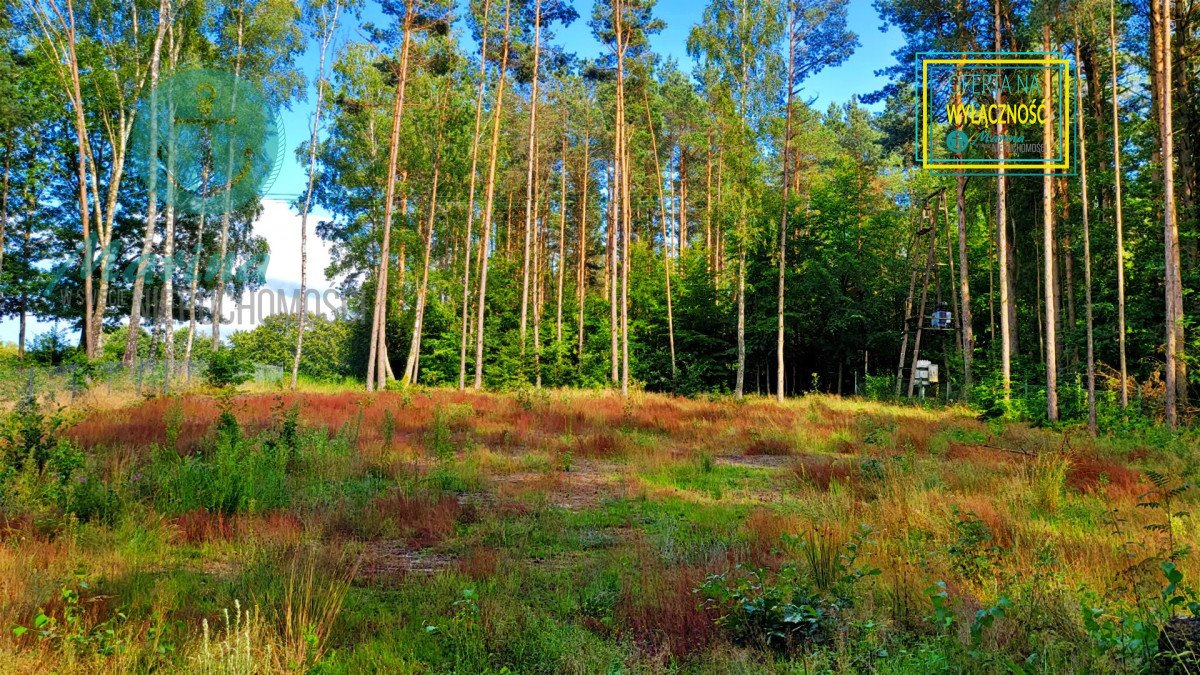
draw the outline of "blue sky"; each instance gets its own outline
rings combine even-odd
[[[256,233],[266,238],[271,248],[271,259],[267,271],[268,285],[273,289],[289,290],[298,286],[300,263],[298,244],[300,219],[289,205],[305,188],[305,166],[295,157],[294,148],[307,138],[315,92],[311,86],[308,98],[281,112],[287,150],[278,176],[267,194],[262,215],[255,224]],[[849,0],[849,25],[858,34],[860,45],[843,65],[825,70],[809,79],[804,85],[803,96],[822,109],[832,102],[843,103],[853,96],[875,91],[886,82],[874,72],[893,63],[892,52],[900,45],[902,38],[897,30],[882,31],[880,18],[869,0]],[[685,48],[691,27],[701,21],[705,0],[659,0],[654,14],[666,22],[665,30],[651,38],[651,47],[661,55],[675,58],[684,70],[690,72],[692,64]],[[599,55],[601,47],[592,36],[588,23],[592,10],[592,0],[578,0],[574,3],[581,18],[570,26],[557,29],[554,42],[582,57]],[[315,222],[329,216],[318,209],[308,221],[309,237],[308,275],[311,287],[321,290],[334,285],[325,281],[324,270],[329,261],[329,251],[314,234]],[[0,342],[17,342],[18,322],[14,318],[0,321]],[[299,62],[310,81],[318,63],[316,48],[313,44]],[[338,43],[363,39],[353,25],[345,24]],[[28,334],[29,340],[53,326],[31,318]],[[377,21],[381,18],[373,0],[368,0],[367,16]]]

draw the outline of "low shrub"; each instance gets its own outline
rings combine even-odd
[[[206,381],[213,387],[222,388],[236,387],[248,381],[252,373],[252,366],[240,356],[238,352],[232,348],[222,347],[211,353],[205,372]]]
[[[64,515],[70,515],[80,522],[96,521],[111,524],[115,522],[122,509],[122,500],[108,483],[101,479],[89,457],[61,433],[62,420],[56,415],[46,415],[35,397],[29,396],[21,400],[3,424],[0,436],[0,509],[7,518],[31,516],[43,526],[53,529]]]
[[[985,521],[972,512],[961,512],[955,507],[954,512],[955,537],[948,547],[948,552],[954,569],[965,578],[976,582],[980,582],[994,575],[1003,550],[996,544],[992,530]]]
[[[871,530],[863,526],[851,539],[841,540],[829,533],[811,533],[800,541],[803,565],[785,564],[777,572],[749,565],[737,565],[732,573],[711,575],[697,590],[706,607],[717,614],[716,623],[729,633],[735,643],[786,652],[831,641],[836,633],[843,628],[844,611],[855,604],[859,582],[879,574],[879,570],[860,564],[859,557],[869,543]]]

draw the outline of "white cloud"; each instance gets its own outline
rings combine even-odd
[[[300,244],[300,216],[286,201],[279,199],[264,199],[262,212],[253,225],[254,233],[264,238],[270,247],[270,257],[266,277],[273,282],[283,282],[299,286],[301,265]],[[324,272],[331,260],[328,244],[315,235],[316,224],[326,214],[315,212],[308,217],[307,262],[308,285],[313,288],[324,289],[333,285],[325,279]]]
[[[264,199],[262,212],[253,225],[254,234],[263,237],[269,246],[270,256],[266,272],[266,281],[263,287],[240,298],[227,296],[223,304],[223,313],[229,323],[224,324],[223,331],[232,332],[251,329],[272,313],[292,313],[297,300],[301,269],[300,232],[301,216],[283,199]],[[324,272],[331,260],[330,250],[327,244],[317,236],[315,230],[318,221],[329,216],[322,212],[314,212],[308,217],[307,266],[307,283],[306,304],[311,312],[317,312],[329,317],[342,309],[340,297],[335,294],[336,280],[327,280]]]

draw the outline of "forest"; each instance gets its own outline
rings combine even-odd
[[[420,384],[499,389],[533,386],[789,396],[807,392],[913,395],[914,347],[935,306],[952,311],[953,330],[924,330],[924,356],[942,366],[937,396],[1016,418],[1114,425],[1135,416],[1174,425],[1190,411],[1188,359],[1200,256],[1194,140],[1200,122],[1194,13],[1189,4],[963,2],[942,6],[877,1],[879,17],[904,35],[883,88],[819,110],[805,95],[805,79],[845,61],[859,44],[843,1],[713,2],[687,36],[690,69],[654,50],[663,23],[646,1],[602,2],[588,8],[554,0],[448,2],[287,2],[74,4],[29,0],[4,16],[0,313],[19,324],[17,347],[23,358],[31,317],[59,326],[50,346],[77,342],[81,360],[158,361],[165,390],[229,337],[245,359],[281,366],[297,379],[359,378],[369,389]],[[137,126],[159,84],[198,68],[224,70],[255,83],[266,107],[309,106],[308,124],[274,152],[295,153],[303,178],[287,188],[302,225],[293,245],[306,255],[310,229],[332,252],[325,279],[343,298],[333,350],[306,359],[302,344],[320,306],[307,277],[258,337],[239,336],[214,320],[268,282],[253,262],[271,254],[255,225],[263,198],[213,204],[212,214],[175,205],[139,158]],[[1054,52],[1078,70],[1071,126],[1078,161],[1053,177],[937,175],[914,162],[915,57],[930,52]],[[585,21],[605,53],[583,60],[557,42],[555,31]]]

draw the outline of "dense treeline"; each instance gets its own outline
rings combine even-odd
[[[328,273],[351,301],[338,346],[319,343],[336,365],[304,357],[304,322],[274,320],[238,342],[252,355],[312,376],[365,376],[369,389],[416,382],[464,387],[575,386],[787,395],[814,389],[887,395],[911,390],[912,335],[936,305],[953,310],[953,330],[923,333],[922,356],[942,365],[942,394],[1034,417],[1087,417],[1090,388],[1104,416],[1132,402],[1173,424],[1189,406],[1187,357],[1199,347],[1190,328],[1200,267],[1198,24],[1190,3],[1020,3],[974,0],[945,5],[878,0],[875,8],[905,35],[886,88],[847,103],[817,110],[806,98],[805,78],[845,61],[857,44],[842,0],[712,0],[687,40],[692,70],[659,55],[662,23],[646,0],[598,0],[590,10],[561,0],[409,0],[362,7],[339,0],[144,1],[120,5],[24,0],[3,12],[0,69],[3,179],[0,313],[22,322],[30,315],[73,321],[88,358],[102,358],[108,331],[131,321],[151,334],[147,341],[122,331],[126,363],[149,354],[186,362],[200,341],[219,344],[221,304],[263,281],[220,272],[253,261],[265,246],[252,229],[259,203],[206,218],[172,211],[149,176],[128,165],[129,135],[139,104],[163,76],[199,66],[226,69],[260,84],[268,101],[286,107],[309,91],[314,115],[297,153],[310,178],[293,205],[306,224],[315,207],[333,215],[315,226],[334,253]],[[1079,63],[1085,161],[1076,177],[933,177],[914,167],[912,56],[921,51],[993,50],[1065,52]],[[555,34],[574,21],[586,21],[607,51],[599,60],[579,59]],[[922,316],[910,290],[926,259],[925,240],[937,255]]]

